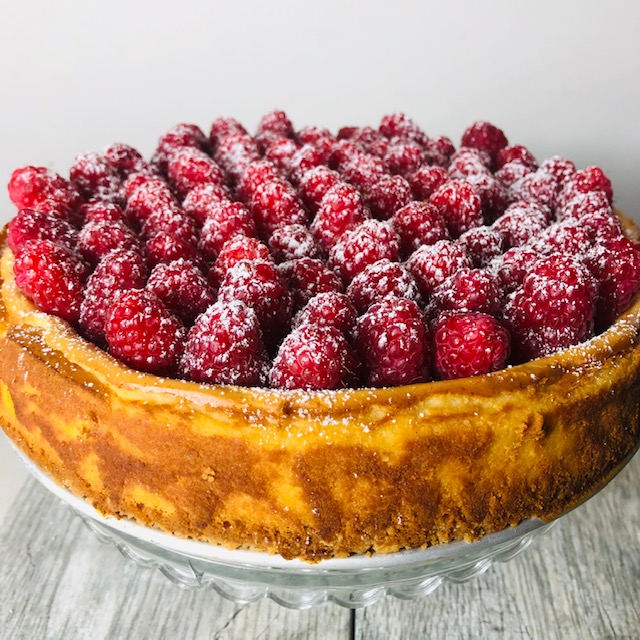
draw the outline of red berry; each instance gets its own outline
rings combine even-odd
[[[159,231],[146,240],[145,246],[147,255],[147,262],[151,268],[160,263],[168,263],[182,258],[183,259],[197,262],[199,259],[195,246],[192,244],[175,237],[164,231]]]
[[[391,144],[389,139],[376,130],[371,127],[355,128],[347,138],[353,143],[357,144],[365,153],[372,154],[377,156],[383,158],[387,152]],[[345,136],[346,132],[344,127],[341,131]],[[339,132],[338,138],[341,137]]]
[[[452,155],[448,169],[449,177],[455,179],[464,179],[471,175],[479,173],[489,173],[489,167],[491,163],[491,158],[489,154],[481,150],[471,147],[461,147]]]
[[[576,172],[575,164],[569,160],[556,155],[547,159],[541,164],[540,169],[542,171],[551,174],[557,181],[561,185]]]
[[[557,180],[552,174],[540,169],[526,175],[520,180],[510,187],[510,194],[512,198],[538,204],[547,208],[551,211],[555,210],[558,194],[559,185]]]
[[[494,220],[504,212],[509,197],[507,192],[500,182],[488,173],[482,173],[474,174],[467,177],[466,181],[472,184],[477,193],[480,197],[482,205],[483,217],[488,221]]]
[[[486,374],[504,368],[510,356],[510,339],[508,331],[492,316],[476,312],[443,313],[433,328],[433,362],[436,373],[442,379],[454,379]]]
[[[266,144],[264,158],[276,168],[284,175],[288,175],[291,171],[293,158],[299,147],[297,142],[290,138],[274,138]]]
[[[190,379],[200,383],[240,385],[247,386],[263,386],[266,382],[268,363],[259,325],[255,312],[241,301],[234,300],[226,303],[217,302],[208,308],[206,312],[199,316],[193,327],[189,332],[180,366],[181,372]]]
[[[610,204],[613,199],[613,194],[611,182],[600,167],[590,166],[583,170],[576,172],[568,178],[565,181],[558,199],[560,206],[563,206],[578,195],[582,193],[603,192]]]
[[[429,314],[434,318],[446,311],[471,311],[480,312],[495,316],[500,310],[502,298],[502,292],[497,279],[488,271],[477,269],[462,268],[448,278],[434,290],[428,305]]]
[[[304,324],[290,333],[282,342],[270,373],[270,382],[272,387],[286,389],[298,389],[313,390],[342,388],[354,384],[355,380],[356,360],[346,339],[342,333],[333,327]]]
[[[469,229],[483,224],[482,207],[482,201],[474,188],[470,183],[463,180],[453,180],[443,185],[430,197],[429,202],[435,206],[444,217],[451,237],[456,238]]]
[[[264,115],[259,122],[256,137],[259,141],[266,140],[274,136],[280,138],[294,138],[294,130],[291,122],[284,111],[275,110]]]
[[[403,113],[394,113],[383,117],[378,130],[386,137],[390,139],[396,138],[407,141],[414,141],[423,144],[427,141],[427,136],[414,121]]]
[[[345,289],[340,277],[327,267],[321,260],[305,257],[284,262],[278,265],[278,269],[287,282],[293,301],[293,308],[294,312],[304,307],[310,299],[320,293],[334,291],[341,292]]]
[[[316,212],[319,208],[323,198],[329,190],[341,181],[338,173],[324,166],[319,166],[309,170],[302,176],[299,186],[300,194],[303,200],[312,212]]]
[[[241,261],[246,260],[270,260],[271,256],[267,246],[254,237],[239,235],[232,237],[223,244],[208,277],[209,283],[216,289],[224,278],[228,270]]]
[[[520,163],[511,162],[502,166],[499,170],[495,172],[494,176],[506,190],[508,195],[511,200],[517,199],[515,195],[512,192],[512,188],[526,176],[534,172],[534,170],[528,166]]]
[[[136,227],[141,227],[146,220],[152,213],[158,209],[167,208],[179,208],[178,203],[165,182],[158,178],[146,180],[138,186],[129,198],[126,205],[125,214],[126,218]]]
[[[433,193],[448,180],[448,174],[446,170],[439,166],[430,166],[424,165],[408,178],[410,184],[415,198],[419,200],[428,200]]]
[[[103,222],[89,222],[78,232],[78,250],[89,264],[95,264],[105,255],[117,248],[128,249],[141,253],[142,249],[137,237],[130,228],[122,222]]]
[[[504,234],[508,247],[520,246],[528,242],[544,229],[548,225],[549,219],[549,211],[534,202],[518,201],[509,206],[503,215],[501,216],[493,223],[492,228],[500,233]]]
[[[559,253],[572,256],[581,257],[591,248],[592,240],[590,233],[576,221],[568,220],[559,223],[555,223],[544,229],[529,242],[530,246],[541,254],[546,255],[555,253]]]
[[[346,293],[359,313],[366,311],[371,305],[388,297],[406,298],[421,305],[422,301],[417,283],[415,279],[403,264],[386,259],[382,259],[368,266],[353,278],[347,289]]]
[[[518,246],[509,249],[502,255],[493,259],[489,265],[488,269],[497,279],[501,287],[505,293],[509,293],[519,287],[522,283],[526,274],[530,272],[533,266],[541,257],[539,253],[529,246]]]
[[[132,197],[134,193],[139,187],[148,182],[152,182],[156,181],[162,183],[164,182],[161,177],[151,172],[140,172],[136,173],[133,173],[124,179],[123,188],[125,197],[127,201]]]
[[[237,236],[255,237],[257,232],[253,218],[248,208],[240,203],[224,200],[211,205],[207,210],[207,217],[201,230],[198,248],[204,257],[211,261],[215,260],[226,242]]]
[[[249,163],[244,170],[237,183],[235,189],[235,198],[247,204],[249,204],[258,187],[264,183],[274,179],[280,179],[281,175],[276,168],[273,163],[264,160],[260,160]]]
[[[125,364],[132,368],[157,374],[170,374],[174,372],[184,347],[185,331],[180,322],[171,314],[157,297],[149,291],[133,289],[119,295],[108,311],[105,326],[105,336],[111,354]]]
[[[34,303],[39,310],[58,316],[74,325],[79,319],[81,305],[87,273],[87,267],[78,256],[68,249],[49,240],[29,240],[17,253],[13,268],[17,285]]]
[[[329,163],[329,167],[342,173],[352,162],[357,162],[359,158],[365,157],[369,157],[368,154],[363,153],[361,146],[348,140],[339,140],[333,144],[330,156]]]
[[[154,267],[149,277],[146,288],[157,296],[171,312],[183,320],[186,325],[191,325],[199,315],[215,302],[215,297],[202,273],[194,263],[180,259],[169,263],[159,264]]]
[[[445,136],[437,136],[439,137],[430,138],[423,143],[424,153],[426,162],[431,165],[444,168],[448,167],[451,158],[455,151],[455,147],[451,140]]]
[[[77,231],[69,222],[53,217],[46,213],[28,209],[21,209],[8,224],[7,237],[9,246],[15,254],[28,242],[34,240],[47,240],[73,250],[77,241]]]
[[[342,276],[345,281],[349,281],[369,265],[384,258],[394,261],[399,259],[400,240],[390,223],[376,220],[368,220],[351,230],[347,231],[331,249],[329,255],[329,264]]]
[[[152,162],[160,172],[165,173],[170,156],[177,150],[183,147],[191,147],[202,150],[206,150],[208,146],[208,140],[202,131],[197,125],[185,123],[180,123],[169,130],[159,139],[156,150],[153,155]]]
[[[296,137],[300,144],[311,144],[318,147],[325,147],[327,142],[331,143],[336,140],[332,133],[327,129],[315,126],[308,126],[299,130]]]
[[[277,228],[269,238],[268,245],[270,250],[276,262],[283,262],[289,260],[305,257],[316,258],[322,258],[322,250],[307,227],[299,224],[293,224]]]
[[[142,156],[136,149],[126,144],[120,143],[114,143],[105,149],[103,155],[108,164],[112,166],[118,173],[121,179],[126,179],[129,175],[139,173],[150,173],[151,169]]]
[[[106,161],[104,157],[96,153],[85,153],[77,156],[70,169],[70,178],[72,183],[86,199],[96,199],[113,201],[123,200],[124,194],[120,177],[117,171]]]
[[[602,211],[596,211],[583,214],[579,221],[580,226],[588,233],[593,243],[596,243],[602,239],[617,238],[623,235],[622,227],[619,219],[613,212],[609,213]]]
[[[478,121],[473,124],[463,133],[461,141],[461,146],[477,148],[490,154],[492,160],[492,164],[495,166],[498,154],[500,150],[508,145],[508,141],[505,135],[501,130],[490,123],[482,121]]]
[[[226,181],[224,173],[209,155],[194,147],[183,147],[175,151],[169,156],[167,164],[167,174],[170,183],[180,199],[184,199],[189,192],[199,185],[212,184],[223,187]]]
[[[258,146],[255,140],[246,134],[234,133],[220,139],[214,155],[214,159],[228,175],[233,184],[238,181],[249,164],[260,159],[260,154]]]
[[[429,378],[428,356],[429,352],[427,326],[423,313],[416,303],[407,299],[390,297],[374,304],[358,319],[353,337],[354,343],[363,363],[365,384],[377,387],[394,386],[422,382]]]
[[[293,323],[294,327],[298,327],[304,324],[311,324],[319,326],[330,326],[348,335],[353,328],[357,317],[357,312],[348,296],[342,293],[332,291],[318,294],[309,300],[305,307],[296,314]]]
[[[295,184],[299,184],[306,172],[318,166],[325,166],[329,159],[330,152],[324,149],[318,148],[310,144],[305,144],[297,150],[292,158],[290,168],[290,179]]]
[[[469,230],[460,236],[458,242],[465,247],[475,266],[479,268],[484,268],[497,256],[501,255],[507,248],[507,241],[504,233],[491,227],[485,226],[480,226]]]
[[[99,201],[92,201],[81,206],[80,211],[86,223],[94,222],[95,223],[101,222],[112,223],[122,223],[126,224],[126,220],[124,212],[121,206],[115,203]]]
[[[556,212],[556,220],[561,221],[566,219],[579,220],[586,214],[601,213],[608,215],[613,215],[613,210],[605,193],[601,191],[586,193],[580,193],[557,209]]]
[[[371,186],[366,189],[364,193],[364,202],[371,212],[374,218],[381,220],[388,220],[398,210],[412,201],[412,191],[410,186],[406,179],[399,175],[392,176],[384,176]]]
[[[185,214],[179,206],[173,205],[158,207],[148,215],[142,227],[141,234],[148,239],[157,233],[162,231],[183,242],[195,245],[197,234],[197,226],[193,219]]]
[[[278,179],[273,179],[264,182],[258,186],[251,199],[251,209],[259,234],[267,239],[277,228],[292,224],[307,224],[307,213],[293,188],[288,182]]]
[[[44,210],[53,209],[63,212],[68,209],[73,210],[81,203],[81,197],[74,187],[66,180],[54,172],[43,167],[26,166],[15,170],[12,174],[8,185],[9,197],[18,209],[28,208],[39,210],[45,206]]]
[[[537,160],[527,148],[521,145],[512,145],[501,148],[498,152],[496,158],[498,167],[500,168],[509,163],[518,163],[530,168],[535,171],[538,167]]]
[[[200,228],[202,227],[210,216],[211,211],[217,209],[218,205],[230,203],[230,194],[226,187],[214,184],[203,184],[196,187],[188,193],[182,203],[182,208],[185,214],[192,218]]]
[[[343,179],[353,185],[360,190],[365,190],[370,187],[383,177],[389,173],[387,166],[380,158],[372,155],[360,152],[351,158],[340,171]]]
[[[213,149],[216,149],[221,140],[233,134],[248,135],[247,131],[242,124],[235,119],[230,117],[220,117],[213,122],[210,129],[209,141]]]
[[[392,173],[407,177],[414,173],[424,163],[424,154],[421,145],[415,142],[397,142],[390,145],[384,157],[384,161]]]

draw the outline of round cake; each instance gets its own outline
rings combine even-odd
[[[524,146],[508,145],[487,122],[470,126],[456,152],[441,138],[428,138],[405,116],[386,117],[378,129],[345,127],[336,137],[310,126],[295,133],[279,111],[264,118],[254,138],[227,119],[216,121],[208,138],[183,125],[163,137],[150,164],[123,144],[75,162],[69,181],[29,167],[14,174],[9,190],[20,211],[0,237],[0,422],[6,434],[40,469],[105,515],[127,518],[178,536],[314,562],[354,554],[385,553],[477,538],[533,518],[550,521],[580,503],[606,484],[640,443],[640,256],[638,228],[620,213],[602,214],[611,199],[599,173],[573,170],[563,177],[547,178],[569,161],[538,164]],[[323,265],[324,290],[297,288],[287,276],[293,263]],[[465,259],[429,285],[425,255],[435,246],[441,261],[462,250]],[[201,287],[188,298],[169,269],[187,262]],[[336,197],[344,211],[352,189],[363,196],[362,219],[336,218]],[[501,269],[508,253],[533,258],[511,284]],[[136,218],[152,198],[145,184],[161,180],[170,186],[175,206],[154,192],[156,207]],[[135,270],[136,255],[149,270],[136,285],[121,285]],[[135,258],[119,259],[117,276],[104,280],[105,266],[124,250]],[[223,194],[208,213],[198,207],[216,188]],[[311,185],[336,180],[314,203]],[[626,268],[609,278],[609,255]],[[426,177],[442,181],[429,195]],[[219,226],[219,200],[226,206],[224,224]],[[220,357],[221,326],[229,343]],[[182,308],[174,307],[173,290],[180,292]],[[533,327],[531,317],[545,317],[545,324]]]

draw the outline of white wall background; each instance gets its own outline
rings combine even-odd
[[[26,164],[45,164],[65,173],[77,151],[100,150],[113,141],[125,141],[150,154],[159,135],[178,121],[194,121],[206,129],[218,115],[234,115],[253,128],[263,113],[276,107],[285,109],[298,127],[314,122],[334,129],[343,124],[377,124],[382,114],[403,109],[430,133],[450,135],[456,143],[465,127],[476,119],[488,119],[504,129],[511,141],[527,144],[540,159],[557,152],[581,165],[600,164],[613,179],[618,207],[636,216],[640,209],[640,1],[600,1],[407,1],[388,2],[253,0],[145,2],[128,1],[86,2],[66,0],[0,0],[0,221],[11,211],[4,187],[13,168]]]

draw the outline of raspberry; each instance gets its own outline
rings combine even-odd
[[[124,249],[115,249],[100,260],[95,270],[88,279],[80,310],[80,326],[84,335],[99,345],[105,344],[105,328],[106,316],[109,308],[119,294],[130,289],[140,289],[144,287],[148,272],[144,258],[137,252]]]
[[[134,191],[128,200],[125,211],[126,218],[136,227],[141,227],[145,221],[155,210],[168,207],[173,208],[179,207],[178,203],[165,182],[159,179],[151,179],[144,182]]]
[[[175,151],[168,157],[167,168],[168,180],[180,199],[184,199],[188,193],[198,185],[213,184],[222,187],[226,180],[222,170],[209,155],[194,147],[184,147]]]
[[[563,184],[565,182],[577,171],[574,163],[560,156],[556,155],[543,161],[540,167],[541,171],[548,173],[554,176],[559,184]]]
[[[81,205],[80,211],[86,223],[94,222],[95,223],[101,222],[114,223],[126,223],[125,215],[121,206],[115,203],[99,201],[94,201]]]
[[[388,297],[406,298],[421,305],[422,301],[417,283],[414,278],[404,265],[387,259],[383,259],[367,266],[363,271],[356,275],[347,288],[346,293],[359,313],[366,311],[371,305]]]
[[[606,215],[610,215],[614,212],[605,193],[601,191],[587,193],[580,193],[556,210],[556,220],[561,221],[567,219],[580,220],[585,214],[602,213]]]
[[[8,185],[9,197],[18,209],[28,208],[38,210],[47,210],[52,209],[62,211],[75,209],[81,202],[81,197],[74,187],[66,180],[54,172],[43,167],[27,166],[16,170],[12,174]]]
[[[489,154],[472,147],[461,147],[452,155],[448,169],[448,174],[451,179],[464,179],[471,175],[479,173],[489,173],[489,168],[491,161]]]
[[[568,178],[565,181],[558,199],[560,206],[563,206],[578,195],[582,193],[603,192],[610,204],[613,199],[612,185],[609,179],[599,167],[592,166],[576,172]]]
[[[535,171],[538,167],[538,163],[535,157],[527,148],[521,145],[513,145],[504,147],[498,151],[496,158],[497,167],[500,168],[509,163],[518,163],[530,168]]]
[[[122,188],[122,183],[117,171],[106,161],[104,157],[96,153],[85,153],[77,156],[70,169],[70,178],[72,183],[86,200],[95,199],[114,201],[120,201],[124,195]]]
[[[429,313],[433,318],[446,311],[469,311],[480,312],[495,316],[499,312],[502,298],[502,292],[497,279],[488,271],[477,269],[462,268],[448,278],[442,283],[436,287],[428,306]]]
[[[393,113],[395,114],[385,115],[382,119],[379,128],[381,134],[390,139],[396,138],[406,141],[414,141],[420,144],[424,144],[427,139],[426,135],[413,120],[403,113]]]
[[[439,166],[430,166],[424,165],[408,178],[411,188],[416,199],[423,200],[428,200],[433,193],[448,180],[448,174],[446,170]]]
[[[292,299],[286,281],[276,268],[275,264],[268,260],[242,260],[229,269],[226,273],[219,290],[218,297],[219,301],[226,302],[233,300],[240,300],[255,311],[262,331],[265,342],[268,346],[274,346],[288,332],[292,315]]]
[[[347,139],[356,144],[366,153],[375,155],[382,158],[387,152],[391,144],[389,140],[379,132],[371,127],[360,127],[351,132]],[[347,133],[343,127],[343,136]],[[340,138],[340,133],[338,137]]]
[[[546,207],[551,211],[555,210],[558,194],[558,181],[552,174],[540,169],[526,175],[520,180],[510,187],[510,194],[512,198],[538,204]]]
[[[65,220],[52,217],[46,213],[28,209],[21,209],[8,224],[7,237],[9,246],[15,254],[28,242],[34,240],[47,240],[73,250],[77,240],[77,230]]]
[[[277,228],[292,224],[307,224],[307,213],[293,188],[287,181],[277,179],[273,179],[264,182],[258,186],[251,200],[251,209],[259,234],[267,239]]]
[[[322,247],[327,250],[337,243],[340,237],[347,231],[354,228],[366,220],[369,216],[363,205],[362,197],[358,191],[350,185],[340,182],[328,190],[322,200],[316,216],[311,225],[311,231]]]
[[[384,258],[395,261],[399,259],[400,240],[390,223],[374,220],[368,220],[351,230],[347,231],[331,249],[329,255],[329,265],[342,276],[345,281],[349,281],[369,265]]]
[[[376,183],[379,179],[388,174],[388,169],[385,163],[380,159],[375,156],[360,152],[347,162],[341,172],[343,179],[353,185],[360,190],[364,190]]]
[[[538,261],[524,279],[522,285],[509,296],[503,308],[503,317],[512,335],[512,345],[516,359],[521,362],[547,355],[587,340],[593,335],[595,286],[593,278],[583,263],[571,257],[555,255]]]
[[[218,205],[223,204],[229,204],[231,199],[229,191],[225,187],[214,184],[203,184],[196,187],[188,193],[182,203],[182,208],[185,214],[192,218],[200,228],[202,227],[210,216],[211,211],[217,209]]]
[[[256,138],[260,143],[275,138],[294,138],[294,130],[291,122],[284,111],[275,110],[264,115],[259,122]]]
[[[528,166],[520,163],[511,162],[502,166],[499,170],[495,172],[494,176],[506,190],[508,195],[512,200],[517,199],[515,195],[512,194],[512,188],[527,175],[531,174],[534,170]]]
[[[602,211],[593,211],[595,212],[585,213],[579,220],[580,225],[589,235],[593,243],[595,243],[602,239],[609,238],[613,239],[624,235],[620,221],[613,212],[609,213],[605,213]]]
[[[227,174],[233,183],[238,181],[249,164],[260,159],[260,154],[258,146],[255,140],[251,137],[245,134],[239,133],[232,133],[218,140],[214,158],[216,162]]]
[[[338,173],[324,166],[318,166],[307,171],[300,180],[299,188],[300,194],[304,202],[312,212],[316,212],[319,208],[325,194],[333,187],[341,181]]]
[[[424,300],[429,298],[435,288],[458,270],[464,268],[472,268],[472,260],[462,245],[446,240],[439,240],[435,244],[422,246],[415,251],[406,262],[406,266],[417,282]]]
[[[319,326],[330,326],[348,335],[353,328],[357,317],[357,312],[348,296],[342,293],[332,291],[318,294],[309,300],[305,307],[296,314],[293,323],[294,327],[298,327],[304,324],[311,324]]]
[[[461,146],[468,147],[473,147],[486,152],[490,155],[492,162],[492,168],[496,166],[497,156],[501,149],[508,145],[508,141],[505,135],[501,130],[490,123],[482,121],[477,121],[470,126],[462,135]]]
[[[49,240],[30,240],[17,253],[13,267],[17,286],[31,299],[39,310],[58,316],[73,324],[79,320],[80,310],[87,273],[87,267],[78,256],[68,249]]]
[[[164,183],[161,177],[151,172],[139,172],[137,173],[133,173],[124,179],[123,187],[125,198],[128,201],[139,187],[148,182],[155,182]]]
[[[447,380],[486,374],[504,368],[510,356],[510,337],[508,332],[493,316],[476,312],[443,313],[433,328],[433,366],[439,378]]]
[[[257,238],[240,235],[228,239],[222,246],[214,264],[209,273],[208,280],[212,287],[217,288],[224,278],[228,270],[243,260],[270,260],[271,256],[267,246],[260,242]]]
[[[532,248],[527,246],[518,246],[509,249],[502,255],[495,258],[491,261],[488,267],[488,271],[496,277],[502,289],[505,293],[509,293],[513,291],[521,285],[526,274],[531,271],[532,267],[541,257],[539,253]]]
[[[404,385],[425,381],[429,376],[428,362],[429,358],[428,331],[423,313],[415,302],[407,299],[390,297],[374,304],[358,319],[353,337],[355,347],[360,355],[364,370],[364,383],[376,387]]]
[[[332,148],[329,161],[329,167],[340,172],[344,171],[351,163],[356,162],[360,158],[369,156],[363,153],[360,145],[354,143],[349,140],[340,140],[335,142]]]
[[[141,234],[147,238],[151,237],[157,233],[162,231],[181,241],[191,244],[195,244],[197,233],[197,228],[196,224],[192,218],[186,215],[178,205],[170,205],[157,208],[147,217],[142,227]]]
[[[286,389],[300,389],[311,390],[343,388],[354,384],[356,379],[355,371],[357,364],[351,348],[343,334],[333,327],[311,325],[305,324],[291,332],[282,342],[270,373],[270,383],[272,387]]]
[[[78,232],[78,250],[89,264],[95,264],[104,256],[113,250],[118,248],[129,249],[141,253],[142,249],[137,237],[130,228],[122,222],[89,222]]]
[[[249,204],[258,187],[265,182],[274,179],[280,179],[281,175],[276,168],[273,163],[263,160],[259,160],[248,164],[236,185],[235,192],[235,198],[245,203]]]
[[[591,249],[588,255],[588,265],[598,284],[598,293],[596,305],[596,327],[598,331],[605,329],[614,321],[617,316],[628,308],[632,298],[640,289],[640,248],[624,236],[614,238],[604,238],[601,242]]]
[[[499,181],[488,172],[470,175],[465,180],[472,185],[481,199],[483,216],[488,221],[494,220],[504,212],[508,199],[508,193]]]
[[[509,206],[504,213],[493,223],[492,228],[505,236],[508,247],[519,246],[527,243],[539,233],[548,225],[549,219],[549,214],[548,210],[533,202],[519,201]]]
[[[425,160],[431,165],[444,168],[448,167],[451,158],[455,151],[455,147],[451,140],[445,135],[427,139],[423,144]]]
[[[247,131],[242,124],[235,119],[230,117],[220,117],[213,122],[210,129],[209,141],[213,149],[215,150],[221,140],[233,134],[248,135]]]
[[[392,176],[384,176],[365,191],[364,196],[364,201],[371,212],[374,218],[381,220],[388,220],[398,210],[412,201],[412,191],[408,182],[401,176],[396,175]]]
[[[270,141],[265,148],[264,158],[280,171],[283,175],[287,175],[291,172],[293,158],[299,147],[295,140],[288,138],[277,138]]]
[[[308,126],[299,130],[296,137],[300,144],[311,144],[317,147],[325,147],[326,143],[328,142],[332,143],[335,139],[332,133],[327,129],[315,126]]]
[[[215,297],[202,273],[194,263],[180,259],[169,263],[159,264],[154,267],[149,277],[146,288],[157,296],[169,310],[181,319],[187,325],[192,325],[197,316],[204,312],[209,306],[215,302]]]
[[[290,178],[294,184],[299,184],[306,172],[318,166],[325,166],[329,159],[330,152],[316,147],[310,144],[305,144],[297,150],[292,159],[290,169]]]
[[[436,190],[429,199],[430,203],[434,205],[444,217],[451,237],[456,238],[469,229],[483,224],[482,207],[481,199],[471,184],[463,180],[452,180]]]
[[[579,257],[583,256],[591,247],[592,241],[589,232],[576,221],[567,220],[562,222],[553,224],[541,231],[535,238],[530,241],[529,245],[541,254],[546,255],[557,253]]]
[[[129,175],[139,173],[150,173],[151,170],[141,154],[134,148],[126,144],[120,143],[113,143],[104,150],[103,156],[107,163],[116,170],[121,179],[126,179]]]
[[[487,226],[481,226],[473,228],[461,235],[458,241],[464,247],[471,258],[475,267],[484,268],[488,266],[492,259],[502,254],[507,248],[507,243],[505,234],[498,230]]]
[[[295,312],[303,308],[311,298],[320,293],[332,291],[341,292],[345,289],[341,279],[320,260],[311,258],[300,258],[281,263],[277,268],[287,282],[293,301],[293,311]]]
[[[211,261],[215,260],[226,242],[237,236],[245,236],[254,238],[256,234],[256,228],[250,212],[245,206],[240,203],[226,200],[211,206],[207,213],[207,218],[201,230],[198,248],[204,257]]]
[[[184,346],[185,329],[154,294],[146,290],[133,289],[121,293],[108,310],[105,326],[105,336],[111,354],[125,364],[135,369],[152,373],[170,375],[175,371]]]
[[[190,379],[200,383],[240,385],[247,386],[264,386],[267,377],[268,363],[260,329],[255,312],[240,301],[235,300],[227,303],[217,302],[208,308],[206,312],[199,316],[188,335],[180,367],[181,372]]]
[[[207,150],[208,144],[208,140],[202,131],[197,125],[185,123],[180,123],[162,135],[158,142],[156,150],[153,155],[152,162],[158,169],[162,173],[166,173],[167,165],[171,155],[177,150],[183,147],[190,147],[202,150]]]
[[[322,251],[308,228],[303,225],[297,224],[293,224],[276,229],[269,239],[268,244],[270,250],[276,262],[282,262],[303,257],[318,258],[322,258]]]
[[[152,267],[161,263],[168,263],[181,258],[187,260],[198,261],[199,257],[193,244],[186,242],[175,237],[164,231],[159,231],[146,240],[145,246],[147,255],[147,263]]]
[[[390,145],[384,157],[384,161],[392,173],[401,175],[405,178],[414,173],[424,162],[424,156],[422,147],[417,142],[399,142]]]

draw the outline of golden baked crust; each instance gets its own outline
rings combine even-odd
[[[12,253],[0,237],[0,423],[14,443],[58,482],[105,514],[127,517],[168,532],[234,548],[249,548],[313,562],[329,557],[368,552],[386,553],[460,539],[471,540],[530,518],[552,519],[584,500],[605,483],[640,442],[640,296],[611,329],[583,345],[526,364],[474,378],[385,389],[367,389],[309,393],[200,385],[132,371],[77,335],[64,321],[37,311],[14,285]],[[627,221],[627,232],[637,235],[638,229]]]

